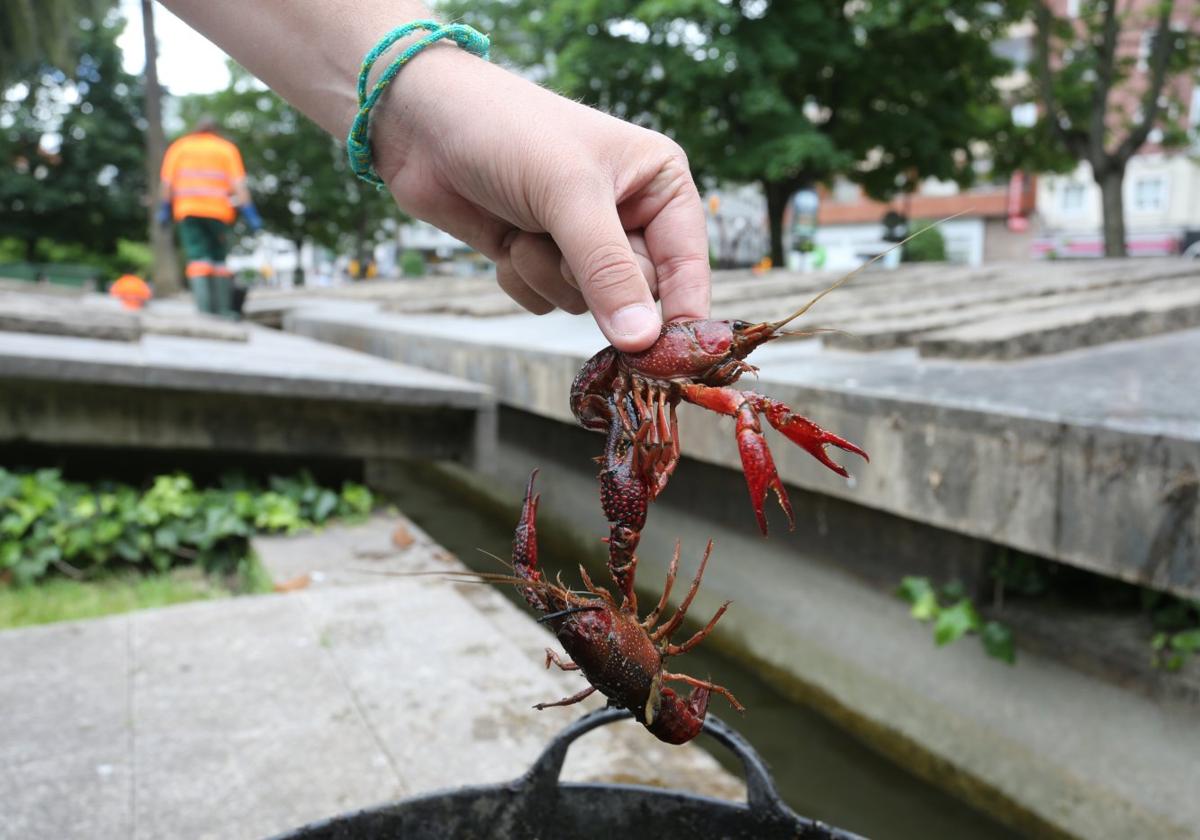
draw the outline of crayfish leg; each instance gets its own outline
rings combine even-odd
[[[690,606],[699,589],[703,575],[713,547],[713,541],[709,540],[697,572],[683,600],[675,613],[668,622],[655,630],[651,635],[651,639],[656,642],[665,638],[669,640],[670,636],[675,632],[683,621]]]
[[[668,644],[666,652],[667,656],[675,656],[685,654],[705,639],[712,631],[717,623],[726,611],[732,601],[725,601],[703,629],[699,631],[681,645]]]
[[[552,648],[545,648],[545,666],[548,670],[552,664],[556,665],[561,671],[576,671],[581,667],[576,663],[572,661],[564,661]]]
[[[575,694],[557,701],[535,704],[533,708],[540,711],[548,708],[572,705],[582,701],[588,697],[597,690],[594,686],[589,686]]]
[[[696,688],[718,693],[725,697],[732,707],[739,712],[744,712],[745,708],[727,688],[704,680],[682,674],[669,673],[664,671],[662,675],[664,681],[674,681],[686,683]]]
[[[666,577],[663,592],[655,608],[642,622],[642,626],[647,629],[651,628],[661,615],[666,606],[676,578],[681,554],[681,542],[677,539]]]

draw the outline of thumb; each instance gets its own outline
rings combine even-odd
[[[614,196],[579,192],[587,198],[575,198],[557,214],[557,221],[549,229],[562,254],[601,331],[617,349],[628,352],[645,349],[658,338],[662,323],[656,304],[618,216]]]

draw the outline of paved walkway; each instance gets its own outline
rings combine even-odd
[[[581,713],[581,708],[532,711],[531,704],[575,692],[579,676],[544,670],[541,653],[552,637],[489,587],[428,578],[391,579],[347,572],[348,567],[458,569],[457,561],[404,521],[377,519],[366,525],[295,538],[258,540],[257,548],[278,581],[310,584],[287,594],[223,600],[1,633],[0,643],[0,838],[6,840],[259,838],[348,810],[445,787],[496,782],[520,776],[554,732]],[[564,777],[576,780],[613,780],[660,785],[734,798],[745,792],[699,748],[668,748],[631,723],[593,733],[571,750]]]

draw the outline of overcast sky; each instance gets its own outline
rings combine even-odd
[[[226,54],[172,14],[161,4],[155,3],[155,23],[159,49],[158,70],[161,82],[173,94],[205,93],[225,88],[230,79],[225,66]],[[124,54],[124,66],[127,71],[139,75],[143,72],[145,59],[143,45],[140,0],[121,0],[121,8],[128,21],[125,31],[117,41]]]

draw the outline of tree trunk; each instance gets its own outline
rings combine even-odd
[[[305,273],[302,260],[303,256],[303,245],[305,240],[302,238],[293,239],[296,255],[296,265],[293,277],[293,287],[301,287],[305,285]]]
[[[779,268],[786,266],[783,243],[783,218],[790,192],[789,185],[784,182],[763,180],[762,184],[767,201],[767,205],[770,236],[770,258],[773,266]]]
[[[165,137],[162,125],[161,91],[157,73],[157,44],[154,31],[153,0],[142,0],[143,33],[145,48],[145,114],[147,122],[146,143],[149,235],[154,261],[152,278],[158,295],[163,296],[179,292],[182,288],[178,263],[170,229],[161,227],[157,222],[159,169],[166,147]]]
[[[1107,169],[1095,177],[1102,193],[1103,227],[1106,257],[1127,257],[1122,185],[1125,173],[1124,166]]]
[[[366,280],[367,276],[368,263],[373,259],[374,239],[371,235],[369,214],[364,209],[359,215],[356,233],[355,250],[356,256],[359,262],[361,278]]]

